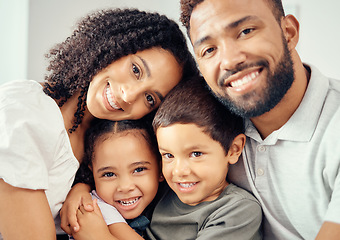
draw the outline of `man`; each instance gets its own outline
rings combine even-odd
[[[218,99],[234,112],[245,118],[247,141],[243,156],[243,160],[232,166],[228,176],[230,181],[235,183],[253,193],[261,203],[264,213],[263,231],[264,239],[340,239],[340,141],[338,140],[340,131],[340,81],[326,78],[314,67],[303,64],[295,48],[299,38],[299,22],[291,15],[284,16],[281,0],[181,0],[181,21],[187,29],[199,67],[209,86]]]

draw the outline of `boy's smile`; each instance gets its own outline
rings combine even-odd
[[[229,154],[225,154],[224,149],[219,142],[215,141],[207,134],[203,132],[203,129],[194,124],[174,124],[167,127],[162,127],[158,128],[156,134],[162,158],[162,162],[163,174],[168,184],[177,195],[181,201],[189,205],[196,205],[202,202],[215,200],[221,193],[228,184],[226,180],[226,176],[228,171],[229,159]]]

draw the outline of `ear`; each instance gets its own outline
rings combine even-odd
[[[288,45],[288,47],[290,51],[294,49],[297,45],[299,40],[299,23],[297,19],[292,15],[287,15],[282,19],[281,26]]]
[[[92,164],[88,164],[88,168],[93,172]]]
[[[163,182],[164,181],[164,177],[162,173],[160,173],[159,180],[159,182]]]
[[[239,157],[241,154],[245,144],[246,140],[246,136],[243,134],[239,134],[239,135],[235,137],[229,149],[227,156],[229,164],[234,164],[238,161]]]

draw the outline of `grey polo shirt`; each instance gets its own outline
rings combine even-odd
[[[286,124],[263,140],[251,122],[246,119],[246,129],[247,141],[242,157],[237,164],[231,166],[228,175],[229,180],[253,193],[260,202],[264,212],[264,239],[287,239],[291,240],[298,239],[314,239],[324,221],[340,223],[340,136],[340,81],[328,78],[322,75],[315,67],[311,66],[311,78],[305,95],[299,107]]]

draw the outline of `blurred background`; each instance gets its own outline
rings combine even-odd
[[[0,84],[15,79],[31,79],[43,82],[46,71],[47,63],[44,56],[52,46],[60,42],[70,35],[75,25],[80,18],[88,13],[99,9],[111,7],[130,7],[150,11],[156,11],[166,15],[179,23],[179,0],[0,0]],[[283,0],[286,13],[294,14],[300,22],[300,41],[297,49],[303,61],[315,65],[327,76],[340,79],[340,72],[336,70],[340,65],[338,58],[340,54],[340,33],[338,25],[340,21],[340,1],[328,0]]]

